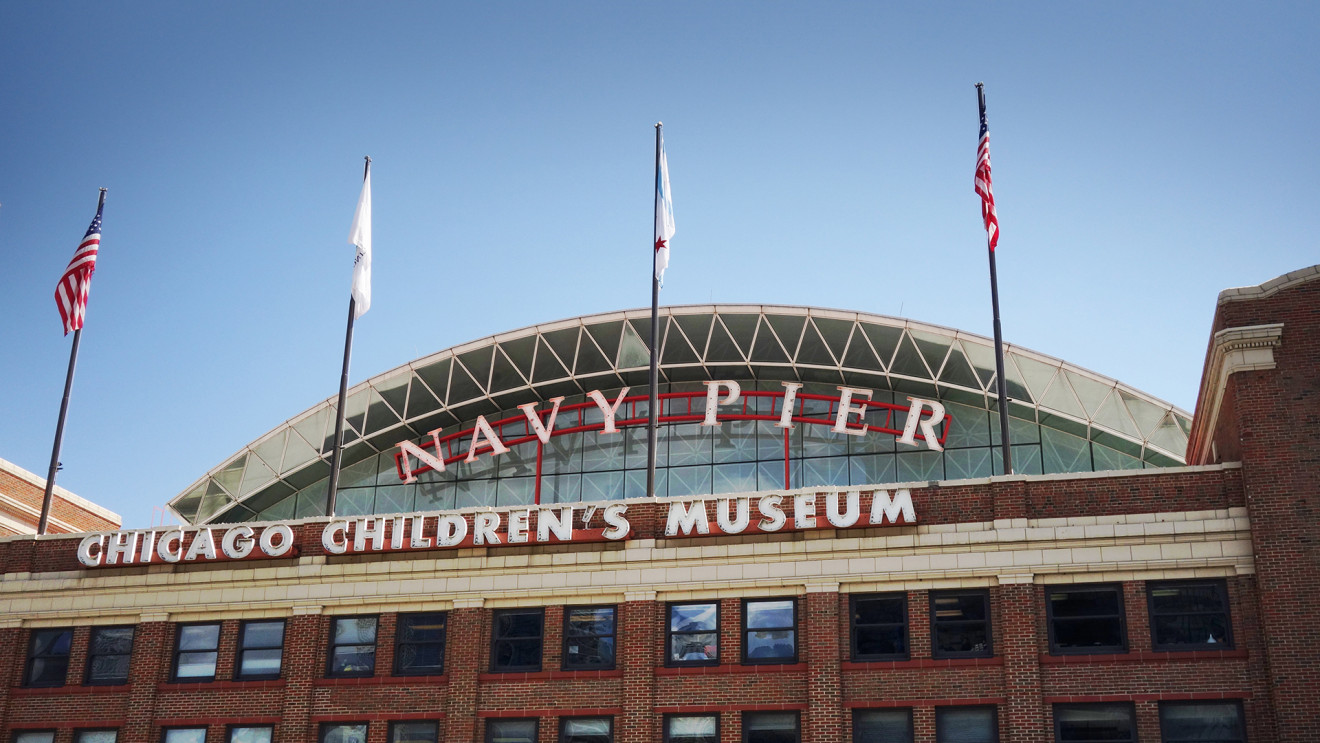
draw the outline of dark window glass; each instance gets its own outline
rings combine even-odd
[[[1137,741],[1133,707],[1129,704],[1054,705],[1055,738],[1058,743],[1069,743],[1089,741],[1132,742]]]
[[[205,743],[206,740],[207,728],[203,727],[195,727],[193,728],[168,728],[163,731],[162,740],[163,743]]]
[[[988,657],[992,655],[990,600],[988,591],[931,592],[932,632],[933,658]]]
[[[375,667],[376,645],[377,617],[373,616],[336,618],[332,620],[327,674],[331,677],[364,677],[373,675]]]
[[[719,743],[717,715],[669,715],[665,717],[664,743]]]
[[[537,719],[487,719],[485,743],[536,743],[537,737]]]
[[[30,731],[15,731],[13,734],[12,743],[54,743],[55,735],[55,731]]]
[[[565,612],[563,668],[568,670],[585,669],[606,670],[615,668],[616,608],[611,606],[597,607],[568,607]]]
[[[797,658],[796,633],[796,601],[792,599],[774,599],[770,600],[744,600],[743,605],[743,659],[745,663],[794,663]]]
[[[613,742],[612,717],[592,717],[590,718],[563,718],[561,722],[559,743],[609,743]]]
[[[173,675],[175,681],[209,681],[215,678],[220,627],[219,623],[180,625],[177,630]]]
[[[285,624],[284,620],[245,621],[241,627],[239,640],[238,677],[243,679],[266,678],[279,678],[282,666],[282,654]]]
[[[1226,584],[1220,580],[1199,582],[1149,583],[1148,590],[1153,648],[1160,650],[1217,649],[1231,649],[1233,645],[1230,627]]]
[[[437,743],[439,727],[436,721],[421,721],[419,722],[394,722],[390,724],[390,734],[389,743]]]
[[[718,645],[719,613],[717,602],[699,603],[669,604],[668,609],[668,644],[667,665],[718,665]]]
[[[437,675],[443,673],[446,636],[446,615],[443,611],[434,613],[399,614],[396,629],[394,675]]]
[[[321,724],[319,743],[367,743],[368,723],[331,724]],[[373,623],[373,638],[374,636],[374,621]]]
[[[228,733],[228,743],[272,743],[274,726],[231,726]]]
[[[66,682],[69,655],[72,637],[72,629],[67,628],[33,630],[31,634],[27,664],[24,682],[27,687],[52,687],[63,686]]]
[[[850,618],[852,642],[852,656],[854,660],[904,660],[908,658],[908,618],[906,594],[898,594],[852,596]]]
[[[493,616],[491,672],[526,671],[539,671],[541,667],[543,640],[543,608],[495,610]]]
[[[972,707],[936,707],[936,743],[993,743],[998,740],[997,713],[995,707],[983,706]]]
[[[90,634],[86,675],[86,684],[127,684],[134,636],[134,627],[98,627],[92,629]]]
[[[800,740],[799,719],[797,712],[745,712],[743,716],[743,743],[796,743]]]
[[[1244,743],[1246,739],[1241,706],[1236,702],[1175,702],[1160,704],[1159,710],[1162,742],[1167,743],[1202,742],[1208,741],[1219,743]]]
[[[117,739],[117,730],[113,729],[101,729],[99,730],[81,730],[75,731],[73,739],[75,743],[116,743]]]
[[[895,708],[897,709],[854,709],[853,714],[853,743],[912,743],[914,739],[911,709]]]
[[[1124,627],[1123,598],[1120,586],[1070,586],[1047,589],[1047,606],[1051,651],[1058,653],[1087,653],[1122,652],[1126,650],[1126,639]]]

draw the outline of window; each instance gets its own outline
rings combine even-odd
[[[1054,705],[1055,739],[1057,743],[1069,743],[1090,741],[1125,742],[1137,742],[1134,708],[1131,704],[1091,704],[1087,705]]]
[[[1206,741],[1216,743],[1245,743],[1246,736],[1242,720],[1242,710],[1239,702],[1183,702],[1161,703],[1159,707],[1161,739],[1164,743],[1182,743],[1186,741]]]
[[[389,743],[436,743],[438,739],[439,729],[438,723],[434,721],[423,721],[421,722],[391,722],[389,729]]]
[[[334,677],[365,677],[373,675],[375,668],[377,617],[372,616],[334,618],[332,621],[327,675]]]
[[[99,627],[92,629],[90,636],[86,674],[86,683],[90,685],[114,685],[127,683],[128,679],[134,636],[134,627]]]
[[[1047,612],[1049,620],[1050,649],[1054,653],[1098,653],[1126,651],[1122,588],[1116,585],[1101,586],[1064,586],[1047,590]]]
[[[796,743],[800,740],[799,715],[795,712],[745,712],[743,716],[743,743]]]
[[[850,617],[851,629],[852,657],[856,661],[879,660],[906,660],[908,656],[908,619],[906,594],[892,594],[852,596]]]
[[[912,743],[914,739],[912,716],[911,709],[895,708],[897,709],[854,709],[853,714],[853,743]]]
[[[612,717],[598,717],[580,718],[561,718],[559,743],[613,743]]]
[[[55,735],[55,731],[51,730],[28,730],[24,731],[14,731],[12,739],[12,743],[54,743]]]
[[[228,743],[273,743],[274,726],[230,726],[228,733]]]
[[[282,653],[285,624],[284,620],[245,621],[241,626],[239,642],[237,677],[241,679],[273,679],[280,677],[282,664]]]
[[[718,602],[700,603],[670,604],[668,608],[669,619],[668,630],[668,651],[665,664],[673,666],[718,665],[718,641],[719,619]]]
[[[611,670],[615,664],[616,608],[612,606],[568,607],[565,611],[563,663],[564,670]]]
[[[933,658],[988,657],[992,655],[992,647],[989,591],[962,591],[934,592],[930,593]]]
[[[366,743],[367,739],[368,722],[350,723],[345,724],[337,723],[323,723],[320,728],[319,743]],[[373,637],[374,635],[374,617],[373,622]]]
[[[205,743],[207,731],[207,727],[193,727],[189,728],[167,728],[163,730],[162,739],[162,743]]]
[[[796,599],[761,600],[743,600],[743,662],[748,664],[769,663],[795,663],[797,659],[796,632]]]
[[[936,707],[936,743],[993,743],[998,740],[997,710],[994,706],[971,706],[967,707]]]
[[[443,611],[435,613],[399,614],[396,629],[394,671],[395,676],[424,675],[437,675],[443,673],[446,635],[446,615]]]
[[[543,632],[543,608],[496,610],[493,615],[491,672],[522,671],[539,671],[541,667]]]
[[[177,681],[209,681],[214,679],[216,669],[220,628],[220,623],[180,625],[177,630],[175,655],[173,669],[173,678]]]
[[[713,715],[666,715],[664,719],[664,743],[719,743],[718,724],[718,716]]]
[[[486,743],[536,743],[537,737],[537,719],[488,719],[486,725],[485,739]]]
[[[72,637],[72,628],[36,629],[31,632],[26,672],[24,678],[24,685],[31,687],[56,687],[65,685]]]
[[[74,743],[116,743],[117,739],[117,729],[99,729],[97,730],[79,730],[75,731],[73,739]]]
[[[1222,581],[1151,583],[1147,584],[1153,648],[1157,650],[1228,649],[1233,647],[1229,618],[1226,584]]]

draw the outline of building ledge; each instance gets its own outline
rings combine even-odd
[[[1221,660],[1239,660],[1248,658],[1248,652],[1244,649],[1229,650],[1167,651],[1146,651],[1112,654],[1083,654],[1055,655],[1041,654],[1039,661],[1041,665],[1064,665],[1151,662]]]

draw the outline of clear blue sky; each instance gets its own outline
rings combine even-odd
[[[346,241],[365,154],[374,157],[375,301],[356,327],[352,383],[449,346],[534,323],[648,304],[654,121],[664,120],[678,228],[662,303],[748,302],[829,306],[906,317],[990,335],[991,320],[984,238],[972,182],[977,126],[974,81],[986,81],[1002,236],[998,260],[1005,340],[1103,373],[1190,410],[1194,403],[1217,291],[1260,282],[1319,261],[1317,3],[929,3],[890,9],[879,3],[55,3],[12,0],[0,6],[0,375],[0,457],[45,475],[69,350],[51,294],[94,211],[98,186],[110,189],[58,482],[145,527],[158,507],[244,444],[336,392],[353,251]]]

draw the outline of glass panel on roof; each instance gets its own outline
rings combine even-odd
[[[623,325],[622,321],[589,326],[583,332],[578,345],[574,375],[579,376],[610,370],[614,368],[612,360],[618,355],[619,337]]]
[[[336,516],[342,517],[368,515],[375,513],[374,505],[375,495],[375,488],[340,488],[336,496]]]
[[[946,336],[936,334],[921,330],[913,329],[910,334],[924,358],[928,367],[933,373],[938,374],[942,367],[951,344],[952,340]]]
[[[248,456],[245,452],[227,464],[218,472],[212,476],[214,483],[219,483],[224,490],[233,493],[237,493],[241,482],[242,473],[247,461]]]
[[[721,320],[717,318],[712,327],[710,339],[705,358],[706,363],[723,362],[734,362],[743,360],[742,353],[731,337]]]
[[[1117,391],[1135,421],[1144,438],[1148,438],[1165,419],[1166,410],[1158,406],[1127,393],[1122,390]]]
[[[435,411],[441,407],[438,400],[421,380],[415,376],[411,378],[408,396],[406,416],[408,420],[415,420]]]
[[[822,366],[837,366],[836,362],[816,327],[809,321],[805,327],[795,360],[795,364],[808,364]]]
[[[570,346],[567,350],[567,358],[562,363],[543,337],[537,342],[532,378],[534,383],[565,378],[571,376],[567,368],[572,365],[575,352],[574,346]],[[556,331],[560,332],[570,332],[574,334],[571,342],[575,344],[578,329],[574,328],[570,331]]]
[[[765,318],[782,344],[789,357],[795,357],[805,325],[806,316],[765,315]]]
[[[415,508],[420,511],[449,510],[455,508],[455,487],[453,481],[419,482],[417,484],[417,491],[415,501]]]
[[[662,365],[695,363],[700,361],[699,356],[683,334],[678,324],[672,318],[668,318],[661,358]]]
[[[367,412],[364,431],[365,435],[371,435],[399,424],[401,420],[398,414],[383,398],[378,389],[371,388],[369,395],[369,404]]]
[[[453,367],[447,404],[451,406],[482,396],[485,388],[477,383],[460,362],[456,362]]]
[[[264,521],[276,521],[289,520],[295,518],[295,509],[296,495],[291,494],[265,509],[259,512],[258,519]]]
[[[939,394],[935,383],[910,379],[902,377],[895,377],[891,379],[893,388],[896,393],[896,401],[901,404],[906,403],[909,396],[931,399],[938,398]]]
[[[464,367],[483,390],[488,389],[494,346],[477,349],[460,354],[456,356],[456,361]]]
[[[889,370],[890,374],[897,374],[920,379],[933,379],[932,374],[926,366],[911,336],[905,333],[899,344],[898,349]]]
[[[396,484],[385,486],[379,486],[375,488],[376,496],[374,512],[381,514],[406,513],[414,511],[414,502],[416,490],[416,484]]]
[[[1041,406],[1072,416],[1084,421],[1089,419],[1086,412],[1073,393],[1064,375],[1060,374],[1056,376],[1053,382],[1043,395],[1038,397],[1038,401]]]
[[[301,437],[295,428],[288,438],[283,460],[279,472],[286,473],[292,471],[305,464],[318,458],[319,454],[315,448]]]
[[[1146,467],[1172,467],[1181,466],[1183,462],[1155,451],[1147,450],[1145,457]]]
[[[1054,378],[1058,370],[1055,366],[1044,363],[1020,354],[1010,354],[1012,360],[1016,362],[1017,368],[1021,373],[1022,377],[1031,394],[1031,399],[1037,401],[1041,399],[1050,383]],[[1015,377],[1010,369],[1007,374],[1011,382]],[[1011,392],[1010,392],[1010,397],[1019,397]]]
[[[982,478],[992,476],[991,459],[991,451],[987,446],[967,449],[946,449],[945,453],[946,473],[946,478],[952,480]]]
[[[1174,414],[1169,412],[1148,438],[1148,443],[1175,454],[1180,454],[1186,451],[1188,436],[1182,431]]]
[[[901,451],[897,453],[897,470],[898,482],[915,482],[945,480],[943,469],[943,458],[940,452],[927,451]]]
[[[852,335],[842,362],[843,366],[857,369],[874,370],[880,370],[884,368],[879,361],[864,333],[860,328],[855,328]]]
[[[257,444],[254,448],[254,453],[272,469],[279,470],[283,457],[285,445],[288,435],[288,429],[281,429],[269,438]]]
[[[348,394],[345,404],[345,425],[343,442],[345,445],[358,439],[362,430],[367,411],[370,389],[367,387]],[[333,439],[333,424],[328,438]],[[334,441],[330,441],[331,447]]]
[[[1069,383],[1089,415],[1093,415],[1109,394],[1113,386],[1103,384],[1087,377],[1064,368],[1063,375]]]
[[[1034,422],[1012,415],[1010,409],[1009,424],[1010,438],[1013,445],[1029,443],[1038,443],[1040,439],[1040,426]],[[992,414],[991,423],[991,434],[992,446],[998,447],[1001,442],[1001,427],[997,410]]]
[[[502,341],[498,345],[504,353],[515,365],[523,377],[530,377],[534,351],[538,337],[534,334],[518,338]]]
[[[992,383],[995,375],[996,362],[993,348],[976,343],[969,340],[962,340],[958,343],[962,348],[976,373],[981,383],[982,388],[994,392]]]
[[[737,313],[723,313],[718,316],[732,337],[738,348],[744,356],[750,352],[755,332],[759,319],[759,314]]]
[[[541,343],[537,345],[539,350],[543,345],[548,345],[559,358],[560,362],[568,369],[572,369],[581,330],[581,326],[575,326],[541,333]]]
[[[902,335],[902,328],[870,323],[859,323],[879,358],[884,368],[888,370]]]
[[[445,358],[434,363],[416,369],[415,373],[425,384],[440,402],[447,399],[451,362],[451,358]]]
[[[358,487],[374,485],[377,480],[377,472],[379,464],[379,456],[374,456],[355,463],[341,466],[339,482],[339,487]]]
[[[982,390],[981,384],[967,359],[959,346],[955,344],[950,352],[939,377],[941,382],[960,386],[975,390]]]
[[[506,355],[501,347],[497,346],[495,350],[491,380],[491,391],[497,391],[506,390],[524,386],[527,382]]]
[[[1102,445],[1093,441],[1091,445],[1095,471],[1123,470],[1140,469],[1144,466],[1140,457],[1130,455]]]
[[[405,410],[409,383],[413,377],[411,372],[405,370],[400,372],[393,373],[390,377],[372,382],[372,385],[384,401],[389,405],[396,415],[402,415]]]
[[[206,488],[206,482],[204,481],[185,495],[178,498],[171,505],[174,510],[186,523],[195,523],[195,518],[196,512]]]
[[[1101,404],[1092,417],[1093,422],[1123,434],[1139,439],[1143,438],[1128,414],[1126,408],[1118,402],[1119,396],[1115,389]]]
[[[1012,451],[1014,474],[1038,475],[1043,474],[1042,470],[1040,444],[1027,444],[1021,445],[1013,444]],[[992,449],[992,456],[995,475],[1003,475],[1002,450],[997,447]]]
[[[1043,471],[1048,474],[1091,471],[1092,467],[1088,440],[1049,428],[1043,427],[1041,431],[1042,443]]]
[[[896,458],[894,454],[871,454],[850,457],[850,485],[860,485],[879,484],[896,482]]]
[[[206,494],[202,496],[196,515],[196,522],[203,522],[233,501],[216,482],[213,478],[207,487]]]
[[[629,369],[643,367],[649,368],[650,360],[650,349],[630,324],[623,327],[622,339],[619,351],[617,369]]]
[[[962,447],[987,447],[992,444],[990,431],[991,425],[990,414],[985,410],[959,404],[945,402],[946,411],[951,417],[950,429],[945,444],[946,449]]]
[[[276,477],[276,473],[257,457],[251,457],[245,470],[237,495],[241,498],[253,492],[268,483]]]
[[[815,316],[811,319],[821,334],[831,352],[834,359],[842,359],[849,339],[856,323],[850,320],[842,320],[824,317]]]
[[[712,314],[699,314],[695,315],[674,315],[673,318],[682,330],[684,334],[689,340],[699,356],[704,356],[713,318]]]
[[[1028,388],[1021,372],[1015,362],[1015,355],[1005,352],[1004,359],[1007,391],[1010,401],[1017,400],[1030,404],[1034,403],[1034,398]]]

